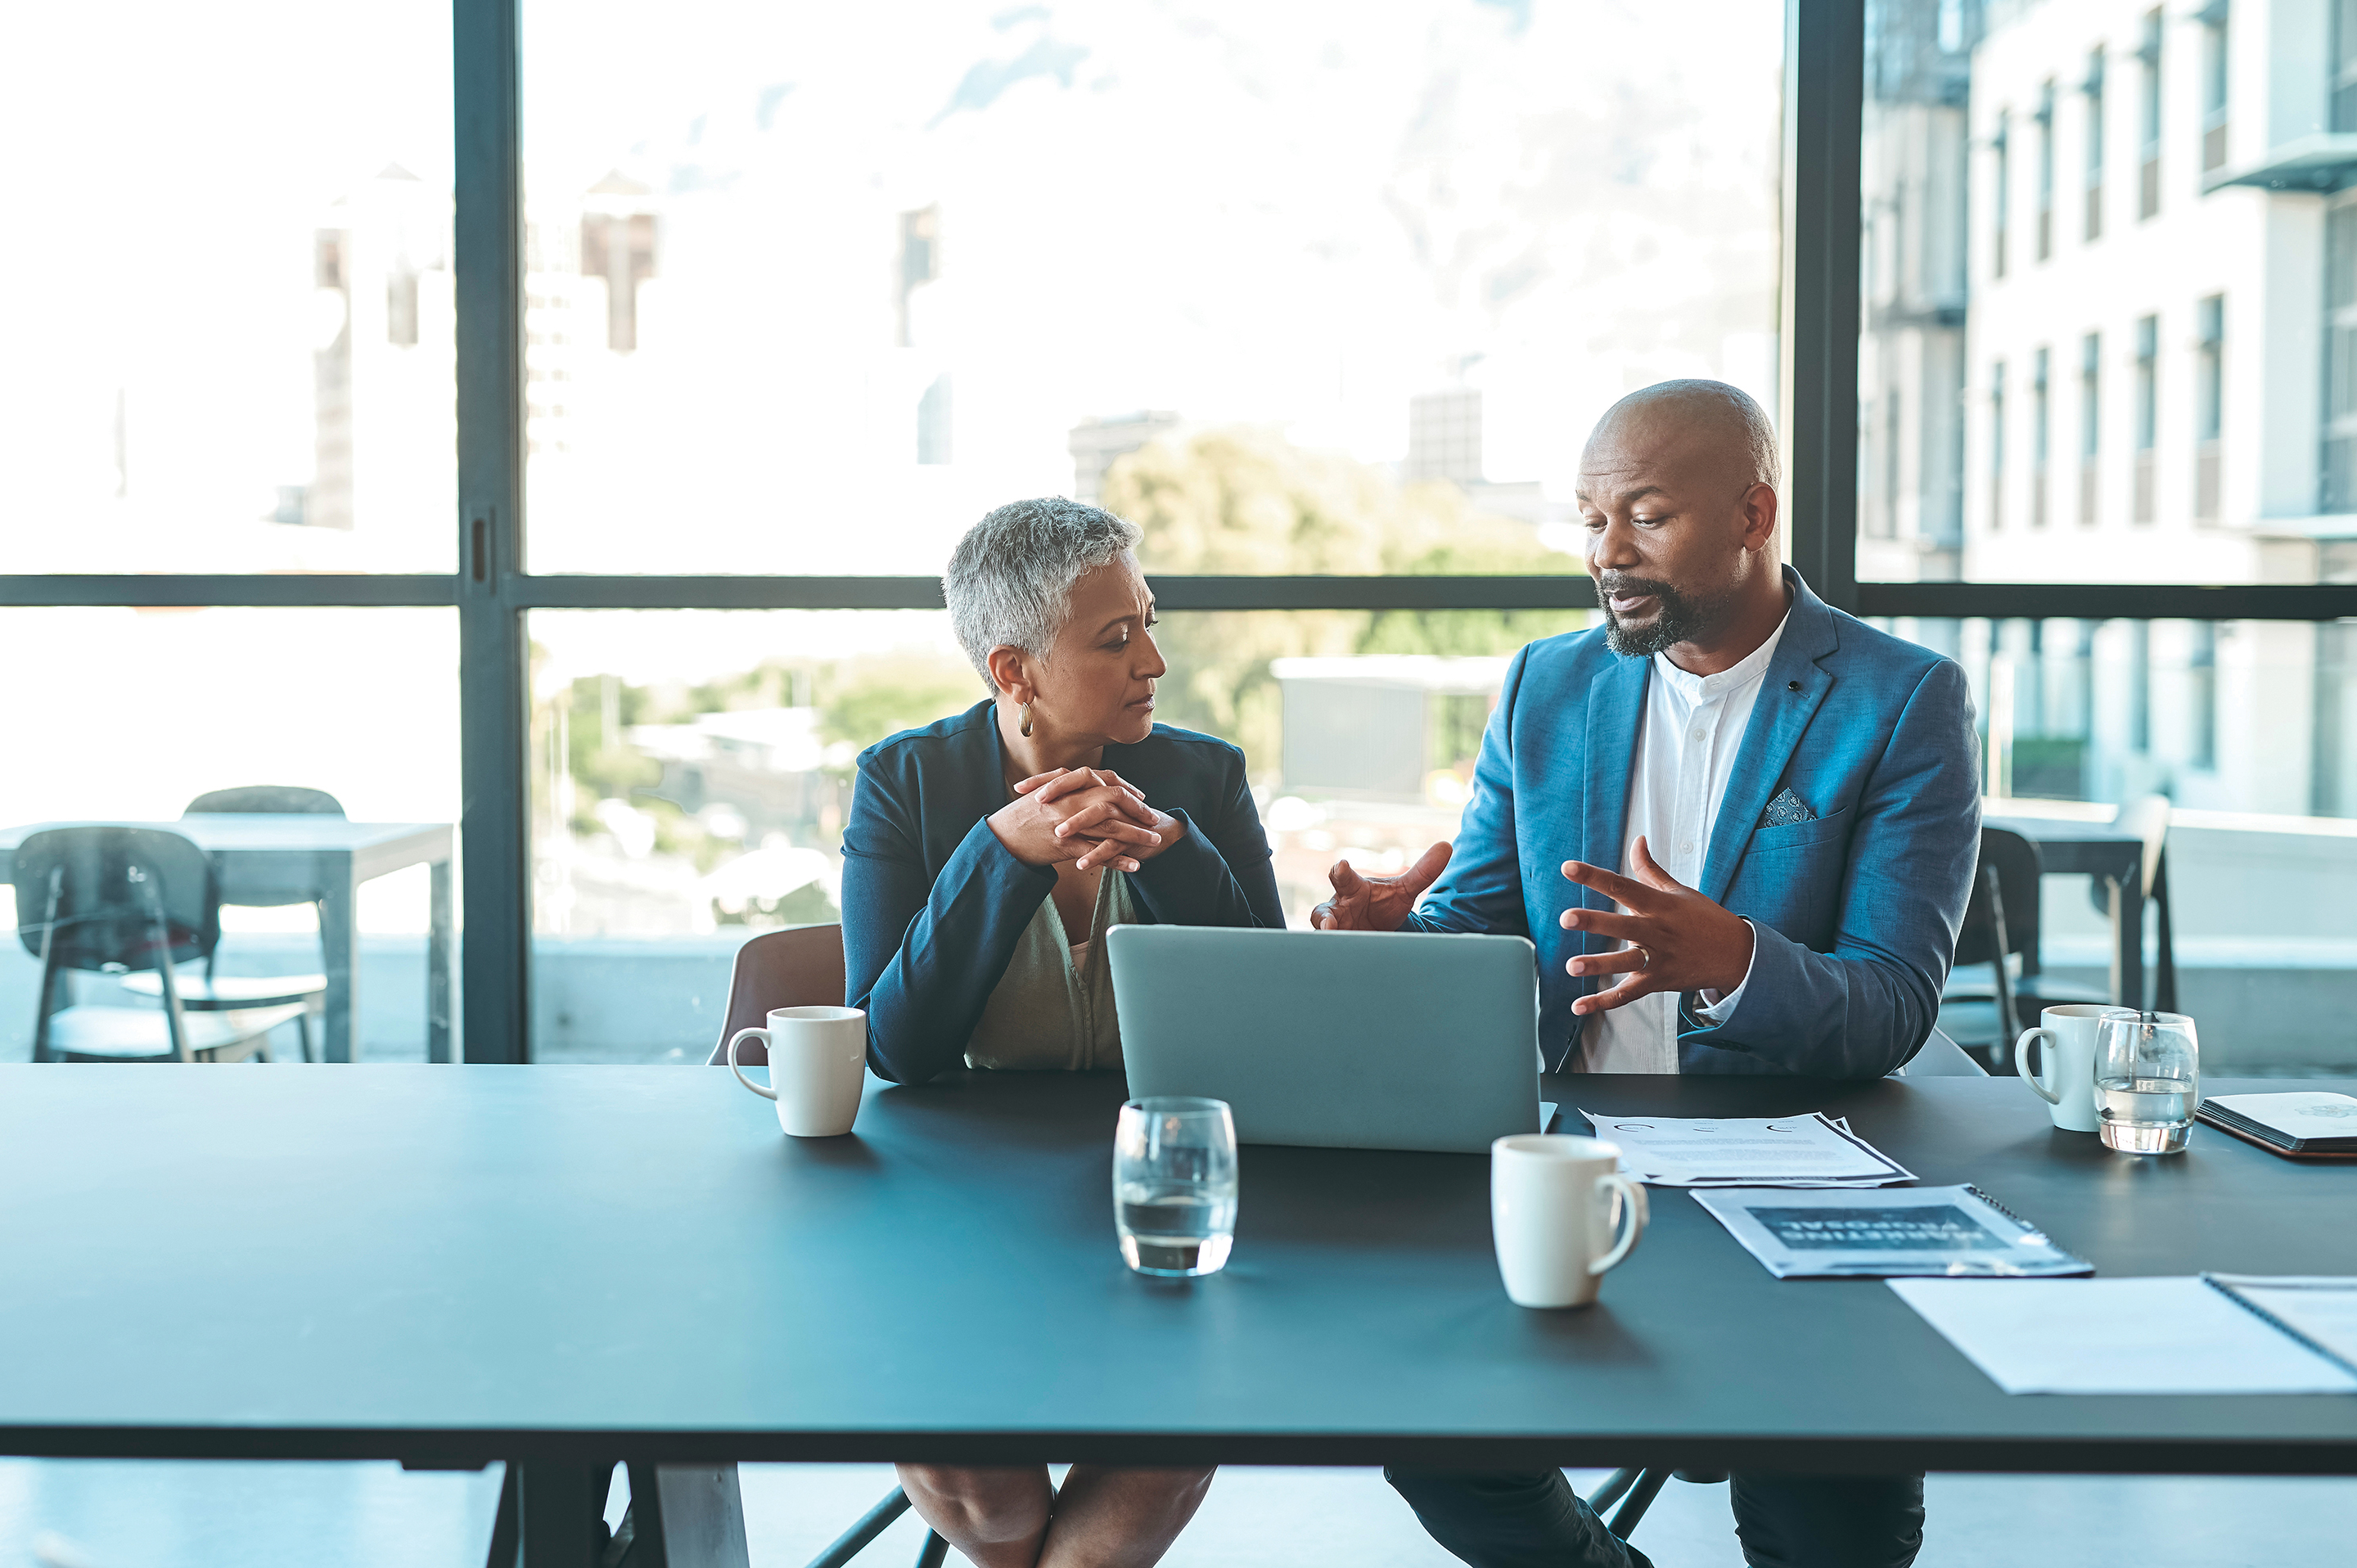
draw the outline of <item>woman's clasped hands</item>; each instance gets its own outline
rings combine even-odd
[[[1186,822],[1150,805],[1141,791],[1108,768],[1052,768],[1014,783],[1017,799],[988,818],[994,832],[1011,854],[1026,864],[1045,866],[1070,861],[1083,873],[1108,865],[1131,874],[1185,833]]]

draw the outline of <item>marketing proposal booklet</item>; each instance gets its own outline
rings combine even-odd
[[[2092,1265],[2055,1246],[2046,1236],[1970,1185],[1858,1191],[1727,1188],[1695,1190],[1692,1196],[1778,1278],[1933,1276],[1969,1278],[2029,1278],[2092,1274]]]

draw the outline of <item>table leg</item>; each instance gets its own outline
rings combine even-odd
[[[508,1463],[486,1568],[597,1568],[608,1541],[603,1517],[607,1487],[612,1466],[511,1462]]]
[[[748,1568],[749,1559],[736,1466],[628,1466],[632,1500],[621,1531],[609,1539],[603,1519],[613,1466],[511,1462],[506,1469],[487,1568]]]
[[[450,1021],[451,1017],[451,940],[453,922],[452,863],[445,858],[431,865],[431,901],[426,988],[428,1061],[445,1064],[452,1060]]]
[[[631,1496],[630,1525],[633,1539],[619,1568],[748,1568],[749,1560],[737,1466],[631,1465],[628,1466]]]
[[[358,1004],[357,919],[358,886],[348,865],[323,878],[326,884],[321,903],[321,936],[327,982],[321,1060],[334,1064],[356,1060]]]
[[[2145,900],[2140,865],[2136,872],[2125,878],[2115,890],[2115,916],[2119,983],[2115,988],[2115,996],[2123,1006],[2142,1010],[2147,1006],[2143,941]]]

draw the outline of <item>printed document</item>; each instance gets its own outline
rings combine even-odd
[[[2267,1316],[2280,1327],[2352,1370],[2357,1370],[2357,1276],[2262,1276],[2212,1274],[2203,1277]]]
[[[2007,1393],[2174,1394],[2357,1393],[2357,1376],[2286,1334],[2223,1290],[2198,1276],[2090,1280],[2020,1280],[1890,1279],[1886,1284]]]
[[[1913,1176],[1839,1122],[1818,1113],[1768,1119],[1679,1118],[1639,1115],[1601,1116],[1583,1112],[1598,1136],[1621,1148],[1621,1171],[1646,1184],[1674,1187],[1867,1187],[1913,1181]]]
[[[2090,1274],[2093,1266],[2056,1246],[2042,1233],[1968,1185],[1856,1191],[1814,1191],[1802,1197],[1790,1188],[1717,1188],[1695,1191],[1692,1196],[1776,1277],[1887,1277],[1910,1275],[1993,1278]]]

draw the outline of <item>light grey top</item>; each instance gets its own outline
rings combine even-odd
[[[972,1068],[1035,1070],[1096,1070],[1123,1067],[1119,1026],[1103,936],[1111,926],[1136,921],[1135,908],[1125,874],[1109,868],[1101,878],[1089,929],[1083,941],[1071,942],[1051,895],[1043,896],[996,987],[992,991],[967,1048],[965,1061]]]

